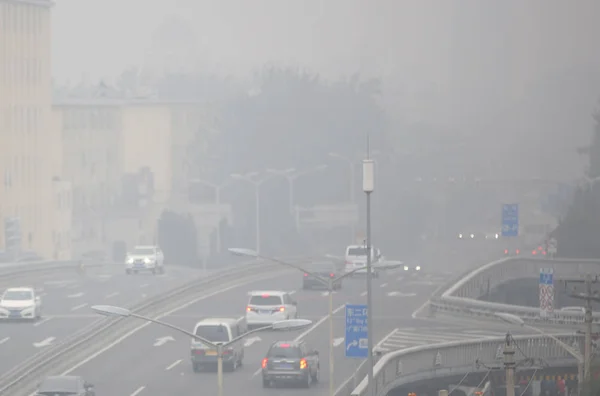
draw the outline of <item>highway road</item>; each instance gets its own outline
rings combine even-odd
[[[223,290],[219,294],[212,293],[201,300],[168,315],[163,320],[190,330],[199,319],[212,316],[225,317],[241,317],[244,313],[247,300],[247,292],[253,290],[290,290],[298,303],[299,317],[313,320],[313,326],[302,331],[282,332],[263,332],[247,338],[244,366],[234,373],[225,373],[225,395],[299,394],[303,390],[295,389],[263,390],[260,373],[260,363],[271,343],[278,340],[305,339],[313,349],[320,350],[321,366],[321,382],[313,386],[310,392],[316,395],[328,394],[328,353],[329,333],[327,319],[327,292],[320,291],[300,290],[302,274],[291,272],[266,278]],[[142,328],[136,333],[114,345],[105,352],[74,367],[70,373],[84,376],[87,380],[95,384],[98,394],[131,395],[149,396],[185,394],[216,394],[216,374],[212,372],[194,374],[189,361],[190,339],[166,328],[150,325]],[[411,315],[447,277],[441,273],[430,276],[416,277],[396,270],[374,281],[374,340],[383,341],[399,327],[414,326],[415,322]],[[365,278],[354,278],[346,281],[342,290],[334,294],[335,324],[335,387],[339,385],[353,373],[358,362],[344,357],[344,303],[366,303]]]
[[[36,276],[32,274],[5,282],[0,279],[0,285],[3,289],[7,287],[32,286],[38,290],[42,299],[42,318],[35,322],[0,322],[0,355],[11,359],[0,359],[0,372],[4,372],[44,349],[79,330],[99,318],[88,307],[94,304],[109,304],[127,306],[137,303],[143,299],[186,282],[192,277],[201,275],[202,271],[184,267],[169,267],[164,275],[141,274],[127,277],[122,265],[108,265],[103,267],[87,268],[85,275],[79,275],[75,270],[46,273]]]

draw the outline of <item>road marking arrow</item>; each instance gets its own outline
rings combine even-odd
[[[339,337],[341,338],[335,338],[333,341],[333,346],[336,347],[340,345],[344,342],[344,337]]]
[[[68,295],[68,298],[79,298],[85,295],[83,294],[85,293],[81,292],[79,293]]]
[[[412,297],[416,296],[416,293],[410,293],[394,292],[390,292],[386,294],[391,297],[397,296],[398,297]]]
[[[250,337],[252,338],[247,338],[244,343],[244,347],[248,347],[255,343],[255,342],[259,342],[262,341],[260,337]]]
[[[45,347],[51,345],[55,339],[55,337],[49,337],[40,342],[33,343],[33,346],[37,348]]]
[[[165,336],[167,337],[163,337],[157,338],[155,343],[154,344],[155,347],[161,346],[165,344],[170,341],[175,341],[175,339],[174,338],[170,336]]]
[[[10,337],[6,337],[0,340],[0,345],[4,344],[5,343],[10,340]]]

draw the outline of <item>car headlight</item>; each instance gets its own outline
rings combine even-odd
[[[134,259],[132,258],[128,258],[126,262],[129,264],[132,264],[134,261]]]
[[[149,258],[144,258],[144,263],[148,264],[152,262],[151,261]]]
[[[463,234],[459,234],[458,237],[460,239],[464,238],[463,237]]]
[[[499,239],[499,234],[495,234],[495,238],[498,239]]]
[[[415,270],[416,269],[418,271],[420,271],[421,267],[420,266],[416,266]]]
[[[470,235],[471,239],[474,239],[475,235],[473,234]]]
[[[408,266],[404,266],[404,270],[407,271],[408,271],[409,267]]]

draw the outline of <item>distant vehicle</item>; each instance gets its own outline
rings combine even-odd
[[[505,250],[504,248],[504,255],[506,256],[515,255],[519,255],[521,254],[521,250],[518,248],[514,249],[510,249],[506,248]]]
[[[263,387],[267,388],[282,383],[300,383],[304,388],[309,388],[312,383],[317,383],[320,379],[320,364],[318,351],[310,349],[304,341],[280,341],[272,344],[261,364],[262,372]]]
[[[80,376],[51,376],[44,379],[39,386],[36,395],[43,396],[96,396],[95,390],[93,385],[87,382]]]
[[[157,246],[136,246],[132,252],[128,253],[126,260],[126,272],[128,275],[132,273],[136,274],[141,271],[149,271],[153,274],[162,274],[165,272],[164,267],[164,255],[161,249]]]
[[[471,240],[500,240],[501,236],[500,232],[495,231],[489,232],[469,231],[471,232],[458,233],[458,239]]]
[[[322,262],[314,262],[308,265],[306,269],[326,280],[336,278],[341,275],[335,263],[328,261],[324,261]],[[317,278],[307,273],[303,273],[303,289],[323,288],[327,289],[328,286],[319,281]],[[333,288],[334,290],[338,290],[342,288],[342,280],[340,279],[334,283]]]
[[[247,327],[244,319],[224,318],[208,318],[200,321],[194,326],[194,334],[216,344],[224,344],[247,332]],[[192,339],[191,346],[191,361],[194,372],[200,372],[204,367],[211,366],[216,367],[217,363],[217,350],[214,348],[196,339]],[[239,340],[223,350],[223,368],[229,371],[234,371],[243,364],[244,352],[243,340]]]
[[[421,273],[422,268],[420,262],[417,261],[412,263],[407,263],[402,266],[404,271],[410,273]]]
[[[580,306],[570,306],[561,308],[560,307],[560,311],[564,312],[573,313],[578,313],[585,314],[585,308]]]
[[[30,287],[20,287],[16,288],[8,288],[0,298],[0,319],[11,320],[21,320],[25,319],[34,320],[41,318],[42,312],[42,305],[40,296],[37,295],[35,289]]]
[[[538,246],[537,248],[532,250],[531,254],[533,255],[531,256],[537,256],[542,257],[547,255],[547,253],[546,249],[542,246]]]
[[[278,321],[293,319],[297,318],[297,302],[293,300],[289,293],[284,291],[252,291],[248,293],[249,299],[246,310],[246,322],[249,327],[257,327],[270,325]]]
[[[346,272],[350,272],[356,270],[353,274],[367,274],[367,247],[363,245],[351,245],[346,248],[345,258],[346,264],[345,268]],[[380,250],[372,246],[371,247],[371,253],[372,275],[377,278],[379,275],[379,271],[377,271],[377,264],[384,260]]]

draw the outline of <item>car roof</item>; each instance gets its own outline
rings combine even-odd
[[[252,291],[248,293],[250,297],[251,296],[260,296],[264,295],[277,296],[282,296],[288,293],[289,292],[283,291],[263,290],[261,291]]]
[[[15,287],[13,288],[7,288],[6,291],[18,291],[16,292],[25,291],[34,291],[34,288],[30,287]]]
[[[286,344],[290,346],[288,347],[298,347],[304,343],[305,342],[301,340],[299,341],[293,340],[291,341],[277,341],[272,344],[272,347],[279,347]]]
[[[238,319],[232,318],[205,318],[197,322],[196,326],[203,325],[230,325],[234,324],[238,322]]]

